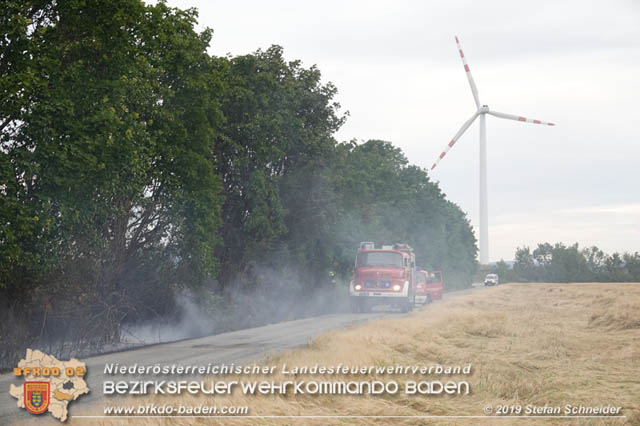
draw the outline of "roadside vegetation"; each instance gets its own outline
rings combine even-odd
[[[287,59],[278,45],[246,55],[218,57],[208,54],[213,30],[196,31],[197,11],[173,9],[161,1],[149,6],[137,0],[83,1],[7,1],[0,7],[0,219],[0,368],[13,367],[28,346],[64,358],[114,347],[138,323],[179,324],[186,311],[180,300],[189,299],[201,324],[196,333],[204,334],[338,310],[344,301],[357,246],[360,241],[383,243],[407,242],[415,248],[421,267],[443,269],[450,288],[470,285],[475,268],[476,243],[468,220],[458,206],[449,201],[424,170],[410,164],[404,154],[387,141],[337,141],[333,136],[348,116],[335,101],[337,88],[322,80],[318,68]]]
[[[396,380],[468,380],[471,388],[470,395],[434,396],[397,395],[365,396],[249,396],[215,397],[215,404],[247,405],[252,415],[463,415],[484,416],[484,406],[512,405],[563,406],[570,404],[576,406],[621,406],[626,419],[553,419],[533,421],[517,419],[528,424],[561,425],[640,425],[640,289],[640,283],[612,284],[541,284],[509,284],[468,294],[433,304],[408,316],[392,319],[388,317],[346,330],[327,333],[311,341],[308,346],[264,361],[265,365],[285,363],[289,366],[338,365],[362,366],[375,365],[472,365],[471,376],[392,376]],[[479,425],[514,424],[515,420],[490,418],[486,419],[353,419],[260,419],[259,424],[388,424]],[[195,405],[212,401],[207,397],[183,396],[151,399],[147,402]],[[213,419],[206,419],[206,424],[256,424],[255,419]],[[353,380],[352,376],[299,376],[295,380]],[[172,424],[173,420],[139,419],[139,424]],[[290,376],[276,375],[252,379],[293,380]],[[365,376],[355,380],[390,380],[389,376]],[[202,419],[184,419],[180,423],[184,425],[203,424]],[[117,420],[105,420],[100,423],[105,426],[119,424]],[[242,380],[243,377],[227,376],[227,380]],[[132,405],[139,403],[139,399],[130,399]]]
[[[640,252],[607,254],[595,246],[587,247],[581,249],[577,243],[569,246],[562,243],[541,243],[533,250],[526,246],[516,249],[514,264],[510,265],[502,260],[488,267],[483,267],[481,273],[497,273],[502,281],[509,282],[640,282]]]

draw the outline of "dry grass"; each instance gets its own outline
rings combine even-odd
[[[640,425],[640,284],[509,284],[459,297],[434,305],[406,317],[386,318],[347,330],[328,333],[317,338],[306,347],[286,353],[265,363],[305,366],[318,363],[322,365],[427,365],[434,364],[457,365],[472,364],[473,372],[469,378],[472,394],[453,396],[407,396],[401,393],[393,396],[293,396],[273,397],[236,395],[226,398],[182,397],[180,402],[194,405],[205,403],[248,405],[253,415],[483,415],[483,407],[488,404],[527,404],[563,406],[567,404],[591,406],[607,405],[622,406],[627,419],[568,420],[535,418],[518,420],[505,418],[416,420],[412,419],[259,419],[196,419],[138,420],[135,424],[262,424],[285,425],[328,424],[477,424],[611,425]],[[101,420],[102,425],[128,424],[125,420]],[[291,379],[277,374],[267,380]],[[87,424],[86,420],[72,420],[71,424]],[[166,398],[165,402],[178,403],[177,398]],[[410,379],[405,376],[394,376],[398,381]],[[325,380],[337,380],[341,376],[328,376]],[[422,376],[422,380],[434,380],[433,376]],[[131,400],[139,405],[141,398]]]

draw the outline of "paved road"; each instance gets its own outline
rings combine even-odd
[[[313,337],[328,330],[351,327],[360,323],[390,315],[397,316],[402,314],[375,312],[368,314],[333,314],[274,324],[194,339],[151,346],[83,359],[86,363],[88,372],[86,380],[91,391],[70,406],[72,416],[78,405],[87,406],[91,403],[97,403],[103,397],[102,392],[105,363],[153,365],[157,364],[180,365],[235,364],[246,364],[251,361],[259,362],[269,355],[306,344]],[[33,416],[24,410],[16,408],[16,400],[8,394],[10,384],[19,385],[23,382],[10,374],[0,375],[0,426],[18,421],[22,424],[60,424],[49,415]],[[469,289],[444,294],[445,299],[469,293],[475,290]],[[109,380],[118,380],[119,376],[109,376]],[[124,381],[132,376],[123,376]]]

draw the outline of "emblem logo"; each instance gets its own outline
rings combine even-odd
[[[26,409],[33,414],[41,414],[47,411],[50,401],[50,382],[45,382],[25,381],[23,386],[24,396],[24,404]]]

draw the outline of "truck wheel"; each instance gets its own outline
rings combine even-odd
[[[355,300],[351,300],[350,305],[352,314],[353,313],[358,313],[362,310],[360,309],[361,307],[359,301]]]
[[[433,302],[432,297],[430,294],[428,294],[426,300],[425,304],[431,304]]]

